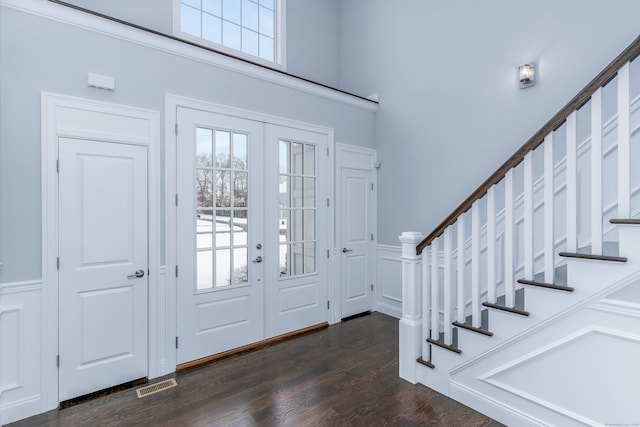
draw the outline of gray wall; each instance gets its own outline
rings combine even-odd
[[[330,86],[337,86],[339,82],[338,66],[340,22],[339,16],[340,8],[340,0],[288,0],[286,6],[286,71]],[[173,34],[173,0],[110,0],[106,1],[88,0],[64,0],[69,3],[110,16],[125,20],[167,34]]]
[[[380,243],[398,245],[397,236],[403,231],[429,232],[632,41],[639,33],[640,2],[636,0],[537,0],[454,0],[445,2],[433,0],[350,0],[341,2],[341,86],[362,95],[379,93],[380,102],[376,123],[376,141],[380,163],[378,235]],[[539,80],[535,87],[524,90],[517,89],[516,66],[532,60],[539,64]]]
[[[153,109],[161,112],[164,121],[164,97],[166,92],[334,128],[336,141],[365,146],[373,146],[375,113],[277,85],[134,44],[2,7],[0,15],[0,121],[0,259],[6,264],[0,272],[0,282],[40,279],[41,275],[41,190],[40,157],[41,135],[40,95],[45,91]],[[88,72],[116,77],[117,92],[108,92],[86,87],[86,77]]]

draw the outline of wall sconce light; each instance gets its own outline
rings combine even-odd
[[[519,67],[518,71],[518,76],[520,85],[520,89],[521,89],[533,86],[535,83],[535,68],[533,63],[527,63],[529,64],[524,64]]]

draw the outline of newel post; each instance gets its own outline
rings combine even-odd
[[[404,232],[399,238],[402,244],[402,317],[399,324],[399,373],[400,377],[414,384],[417,382],[417,366],[416,359],[421,356],[422,302],[422,256],[416,254],[416,245],[424,238],[420,232]]]

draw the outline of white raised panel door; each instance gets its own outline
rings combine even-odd
[[[59,401],[65,400],[147,376],[147,232],[147,147],[74,139],[60,138],[59,143],[59,251],[60,259],[59,282],[59,344],[60,358],[59,381]]]
[[[372,281],[371,274],[373,251],[372,220],[373,204],[372,184],[370,171],[347,168],[342,168],[340,177],[341,193],[341,231],[338,240],[341,244],[340,248],[342,284],[342,318],[371,310]]]
[[[264,209],[265,225],[265,316],[266,338],[272,337],[327,322],[328,259],[329,239],[328,216],[330,209],[327,205],[328,191],[327,187],[328,159],[327,154],[328,136],[298,129],[267,124],[265,128],[265,201]]]
[[[179,132],[177,140],[177,304],[178,340],[177,363],[181,364],[259,341],[264,338],[262,257],[267,259],[263,245],[263,124],[255,121],[179,107],[177,112]]]

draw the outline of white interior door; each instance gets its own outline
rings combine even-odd
[[[341,188],[341,231],[338,239],[340,243],[342,295],[342,318],[371,310],[373,250],[373,192],[371,171],[348,168],[341,168],[340,184]]]
[[[265,259],[265,314],[267,338],[326,322],[328,318],[328,308],[327,290],[328,286],[329,216],[327,176],[328,172],[327,135],[286,127],[267,124],[265,128],[265,215],[265,237],[269,252]]]
[[[147,272],[148,268],[147,223],[147,147],[85,140],[60,138],[59,143],[59,254],[60,258],[59,279],[59,400],[63,401],[95,391],[147,376]]]
[[[263,124],[259,122],[184,108],[178,108],[177,171],[177,233],[178,341],[177,364],[184,363],[262,340],[264,336],[264,297],[262,257],[266,258],[263,244]]]

